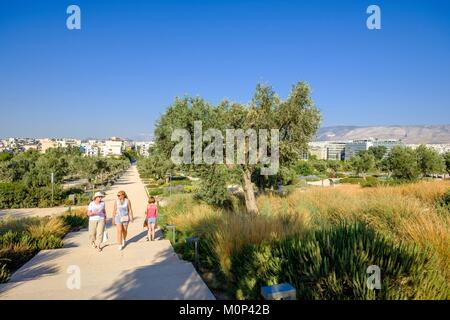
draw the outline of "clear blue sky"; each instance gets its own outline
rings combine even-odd
[[[270,84],[284,99],[296,81],[305,80],[312,86],[314,100],[323,113],[323,125],[450,124],[450,0],[334,1],[173,1],[169,0],[149,1],[96,1],[92,0],[50,1],[0,0],[0,136],[44,136],[105,137],[115,135],[134,138],[151,133],[155,121],[176,96],[199,95],[214,103],[226,98],[243,103],[250,101],[256,84],[260,82]],[[379,4],[382,12],[382,30],[371,31],[366,28],[366,8],[371,4]],[[66,7],[71,4],[80,5],[82,29],[70,31],[66,27]]]

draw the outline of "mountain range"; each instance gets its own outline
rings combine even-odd
[[[340,141],[362,139],[372,138],[385,139],[396,139],[401,140],[407,144],[450,144],[450,124],[444,125],[404,125],[374,126],[333,126],[320,128],[316,136],[315,141]]]

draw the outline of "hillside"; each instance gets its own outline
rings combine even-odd
[[[404,143],[411,144],[418,144],[422,143],[426,144],[443,143],[450,143],[450,125],[421,125],[407,126],[394,125],[390,126],[368,126],[364,127],[356,126],[340,126],[324,127],[320,129],[316,137],[315,141],[324,141],[349,140],[369,138],[390,139],[401,139]]]

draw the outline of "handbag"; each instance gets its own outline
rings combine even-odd
[[[143,228],[146,228],[148,226],[148,222],[147,218],[145,218],[143,224]]]
[[[127,214],[126,216],[124,216],[120,217],[120,221],[123,222],[128,222],[129,220],[129,218]]]

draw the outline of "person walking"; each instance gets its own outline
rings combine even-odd
[[[116,225],[117,233],[117,242],[119,246],[118,250],[122,250],[124,248],[127,235],[127,231],[129,222],[133,222],[133,212],[131,202],[128,198],[126,193],[123,191],[119,191],[117,195],[118,198],[114,205],[113,214],[113,224]]]
[[[105,229],[106,215],[105,204],[103,200],[104,194],[100,192],[96,192],[93,197],[93,199],[88,206],[88,210],[87,214],[89,217],[89,239],[91,247],[101,252],[102,248],[101,245],[103,238],[103,234]]]
[[[155,197],[151,196],[148,201],[147,209],[146,210],[145,215],[145,219],[147,219],[148,236],[147,236],[146,240],[149,241],[149,239],[154,242],[155,236],[155,229],[156,221],[158,213],[158,209],[157,207]]]

